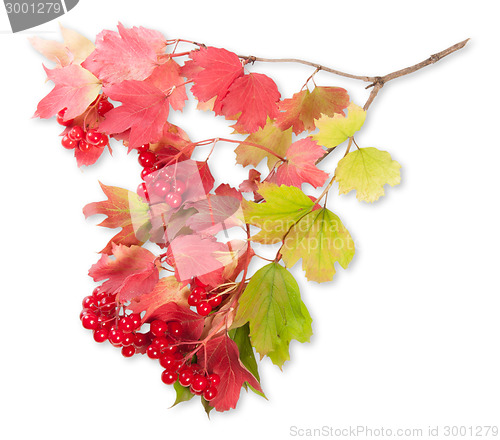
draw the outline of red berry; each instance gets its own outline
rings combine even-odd
[[[178,346],[174,345],[168,345],[161,348],[162,353],[169,354],[174,354],[178,352]]]
[[[122,344],[125,336],[123,332],[117,328],[113,326],[109,332],[108,338],[112,344],[118,346]]]
[[[132,314],[130,314],[129,317],[131,320],[133,325],[133,329],[136,330],[140,328],[141,326],[142,320],[140,314],[134,313]]]
[[[102,134],[100,133],[95,129],[91,129],[87,131],[86,135],[86,139],[87,143],[94,145],[98,145],[102,138]]]
[[[191,385],[191,387],[194,391],[201,392],[206,389],[208,385],[208,381],[206,377],[200,374],[196,374],[193,378]]]
[[[109,139],[107,135],[103,134],[101,134],[101,138],[99,142],[96,146],[102,148],[109,144]]]
[[[144,180],[150,180],[146,178],[148,176],[155,171],[154,168],[143,168],[143,170],[141,172],[141,179]]]
[[[215,373],[213,373],[209,375],[208,374],[207,378],[209,382],[212,387],[217,387],[220,383],[221,380],[219,375]]]
[[[85,152],[89,151],[95,146],[82,139],[78,143],[78,149],[79,147],[80,151]]]
[[[212,295],[208,300],[209,305],[213,308],[212,309],[216,308],[217,307],[221,304],[222,300],[222,295]]]
[[[86,296],[82,301],[82,307],[84,308],[93,309],[97,309],[98,303],[96,299],[92,296]]]
[[[98,103],[97,107],[97,111],[100,116],[102,116],[104,115],[112,109],[114,108],[114,105],[108,101],[103,99]]]
[[[165,384],[170,385],[174,384],[177,380],[178,376],[177,373],[171,371],[165,370],[162,374],[161,379]]]
[[[188,298],[188,303],[189,305],[194,307],[198,305],[201,300],[200,296],[193,293],[191,293]]]
[[[149,151],[145,151],[145,152],[140,153],[138,160],[140,165],[145,168],[147,167],[149,168],[153,166],[155,164],[156,160],[156,156],[153,152]]]
[[[207,295],[205,288],[199,287],[194,287],[196,288],[192,289],[191,293],[197,295],[202,299],[206,299]]]
[[[94,340],[99,343],[101,343],[107,340],[108,338],[108,330],[104,328],[102,328],[94,331],[93,336]]]
[[[150,325],[150,329],[152,333],[156,336],[163,336],[167,330],[167,326],[166,322],[159,320],[154,320]]]
[[[179,361],[171,354],[162,354],[160,358],[160,365],[167,370],[172,371],[176,371],[179,367]]]
[[[211,305],[207,302],[201,302],[197,307],[197,312],[202,316],[208,316],[212,310],[212,309]]]
[[[102,289],[100,285],[93,290],[92,295],[98,301],[105,297],[107,294]]]
[[[148,193],[146,184],[143,182],[138,185],[137,189],[136,193],[137,191],[138,196],[144,200],[148,201],[149,199],[149,195]]]
[[[170,191],[170,187],[169,183],[162,180],[157,180],[152,186],[152,192],[158,196],[163,197],[165,197]]]
[[[143,333],[135,333],[134,338],[134,345],[137,347],[144,347],[150,344],[150,337]]]
[[[154,345],[151,345],[147,348],[146,352],[149,358],[154,359],[158,359],[160,356],[160,348]]]
[[[66,112],[67,108],[62,109],[64,110],[59,111],[56,118],[58,123],[61,125],[66,126],[71,126],[73,123],[74,119],[64,120],[64,116]]]
[[[175,166],[164,166],[159,172],[159,177],[167,181],[171,180],[174,177],[175,173]]]
[[[91,313],[87,313],[83,315],[81,320],[82,324],[85,329],[94,330],[98,329],[99,325],[96,314]]]
[[[131,357],[135,354],[136,350],[134,346],[130,345],[122,347],[121,352],[124,357]]]
[[[173,208],[177,208],[181,205],[182,201],[182,197],[179,195],[171,192],[167,194],[165,198],[166,203]]]
[[[179,371],[179,383],[183,386],[185,387],[190,386],[194,377],[194,373],[189,369],[185,368]]]
[[[93,313],[91,312],[93,311],[87,308],[83,308],[81,312],[80,313],[79,319],[82,320],[83,316],[89,313]]]
[[[101,315],[99,316],[98,317],[98,321],[101,328],[105,328],[109,330],[112,327],[115,320],[114,317],[110,317],[105,315]]]
[[[122,345],[125,346],[129,346],[134,344],[135,338],[133,334],[131,333],[124,333],[124,337],[122,341]]]
[[[118,328],[125,333],[129,333],[133,331],[134,329],[134,324],[131,318],[127,316],[123,316],[118,323]]]
[[[63,137],[61,143],[64,148],[69,149],[73,149],[77,147],[78,146],[78,142],[73,140],[66,135],[64,136]]]
[[[203,393],[203,396],[205,400],[210,401],[214,399],[217,395],[217,389],[213,387],[208,387],[210,388],[205,389]]]
[[[179,321],[172,321],[167,324],[168,329],[168,333],[175,338],[180,338],[183,332],[183,328]]]
[[[148,151],[150,147],[150,146],[149,142],[148,144],[145,144],[137,148],[138,152],[141,153]]]
[[[176,194],[181,195],[185,192],[186,188],[186,184],[182,181],[178,180],[177,179],[173,186],[173,190]]]
[[[106,296],[99,302],[99,306],[102,312],[107,313],[108,313],[112,312],[116,310],[116,301],[114,297]]]
[[[79,141],[83,139],[85,135],[85,133],[82,127],[78,126],[74,126],[69,130],[68,135],[68,137],[73,140],[75,141]]]

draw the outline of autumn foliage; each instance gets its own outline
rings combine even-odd
[[[129,153],[139,155],[143,179],[136,192],[100,183],[105,199],[85,205],[84,216],[105,216],[99,226],[119,230],[103,247],[89,274],[99,287],[91,298],[85,300],[82,318],[85,327],[93,330],[96,341],[109,340],[128,357],[138,352],[159,360],[165,370],[161,380],[174,385],[178,403],[200,394],[205,410],[225,411],[236,407],[242,387],[263,396],[255,352],[281,368],[290,357],[289,346],[292,341],[308,342],[312,334],[312,320],[289,268],[300,262],[308,280],[320,283],[332,280],[339,267],[346,269],[356,253],[353,239],[340,217],[326,206],[327,194],[336,182],[340,195],[354,190],[358,199],[370,203],[384,195],[384,186],[400,183],[400,166],[387,152],[371,147],[358,147],[353,138],[366,119],[366,111],[350,101],[347,91],[340,87],[316,85],[313,74],[293,96],[282,97],[274,80],[258,71],[249,58],[241,57],[226,49],[206,46],[183,40],[169,40],[156,30],[118,25],[118,30],[103,30],[94,43],[73,31],[61,27],[63,42],[31,39],[33,46],[55,65],[44,69],[54,88],[39,102],[35,115],[43,119],[55,116],[64,127],[65,147],[73,149],[79,166],[94,164],[107,148],[98,142],[101,135],[127,147]],[[244,136],[244,140],[224,138],[193,140],[183,129],[169,122],[169,115],[184,108],[187,99],[197,99],[199,109],[228,120],[228,131]],[[215,181],[210,168],[210,149],[221,143],[233,143],[236,163],[245,168],[238,189]],[[333,170],[320,169],[320,160],[330,152],[345,145],[345,153]],[[256,254],[255,245],[279,245],[275,258],[265,262]],[[194,150],[208,151],[205,161],[191,159]],[[239,230],[239,237],[225,240],[220,232]],[[198,378],[198,385],[186,383],[187,377]],[[86,139],[73,139],[77,132],[86,134]]]

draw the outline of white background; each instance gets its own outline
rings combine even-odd
[[[30,119],[39,100],[48,92],[40,57],[27,42],[28,35],[59,39],[56,21],[21,34],[1,33],[1,194],[2,356],[0,432],[5,439],[84,439],[194,438],[290,438],[290,426],[307,427],[363,425],[386,428],[461,425],[500,425],[499,209],[498,66],[500,36],[496,1],[308,1],[188,2],[83,0],[60,21],[93,39],[102,28],[115,30],[118,20],[128,26],[141,25],[162,31],[169,38],[184,38],[255,56],[303,58],[356,74],[379,75],[413,64],[467,37],[472,39],[464,50],[413,75],[388,83],[375,101],[357,141],[360,146],[374,146],[387,151],[402,164],[402,183],[376,204],[359,203],[353,194],[329,197],[329,207],[339,215],[355,239],[358,251],[348,271],[340,269],[333,282],[320,285],[306,281],[298,264],[293,270],[314,321],[311,344],[291,343],[291,359],[281,372],[266,359],[260,365],[262,384],[270,401],[243,392],[237,409],[223,415],[213,412],[210,422],[196,399],[170,410],[175,391],[160,382],[161,367],[144,356],[126,360],[110,345],[97,345],[78,320],[81,299],[93,289],[87,271],[112,233],[95,226],[99,219],[84,220],[81,210],[86,203],[103,199],[97,182],[135,189],[140,171],[135,155],[127,156],[123,147],[115,145],[113,157],[103,157],[95,167],[80,171],[70,153],[61,147],[57,122]],[[187,121],[178,113],[174,118],[194,140],[229,135],[228,122],[186,109]],[[313,69],[302,66],[257,64],[249,69],[272,75],[285,98],[298,91]],[[235,164],[231,144],[215,154],[212,165],[217,181],[240,182],[247,173]],[[320,72],[317,84],[346,86],[353,100],[362,106],[368,95],[363,83]],[[332,172],[339,155],[321,163],[324,169]],[[0,30],[10,30],[4,11],[0,8]]]

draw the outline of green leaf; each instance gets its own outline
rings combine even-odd
[[[246,223],[262,228],[260,232],[252,237],[252,240],[258,242],[265,244],[273,244],[281,241],[286,233],[297,221],[314,207],[314,202],[297,187],[280,186],[270,183],[264,183],[259,186],[259,192],[265,200],[265,203],[258,203],[243,201],[242,205]]]
[[[183,387],[178,381],[176,382],[175,382],[173,386],[176,392],[176,399],[173,405],[171,406],[173,407],[182,402],[188,401],[190,400],[195,396],[191,392],[189,387]]]
[[[400,170],[401,166],[398,162],[393,160],[388,152],[371,147],[359,149],[351,152],[339,161],[335,173],[335,179],[339,184],[339,194],[345,194],[353,190],[357,191],[356,198],[361,201],[372,202],[377,200],[384,195],[384,190],[383,186],[386,184],[393,186],[400,183]]]
[[[322,208],[311,212],[302,217],[291,229],[287,235],[281,250],[283,260],[287,266],[291,267],[302,257],[302,266],[308,279],[320,282],[330,281],[336,273],[334,263],[338,262],[345,270],[353,257],[355,250],[354,243],[349,233],[340,220],[335,214],[326,208]]]
[[[347,117],[342,114],[336,114],[332,117],[330,117],[323,115],[315,121],[316,127],[320,130],[317,134],[312,136],[318,143],[328,148],[332,148],[335,147],[354,135],[354,133],[360,129],[364,123],[366,116],[366,112],[360,107],[352,103],[348,107]]]
[[[210,412],[214,409],[206,399],[202,396],[201,398],[201,402],[204,409],[206,413],[208,418],[210,419]]]
[[[290,359],[289,350],[289,344],[293,338],[301,342],[308,342],[312,334],[312,320],[307,309],[301,299],[298,284],[287,269],[276,263],[270,263],[259,270],[253,275],[245,290],[239,300],[239,306],[234,322],[241,323],[249,322],[250,336],[252,344],[261,357],[267,355],[273,363],[281,368],[284,362]]]
[[[250,341],[249,333],[250,331],[248,322],[246,324],[238,328],[230,330],[229,333],[230,338],[235,342],[238,347],[241,362],[260,383],[260,377],[258,371],[258,367],[253,348]],[[257,394],[267,399],[264,393],[254,388],[249,384],[247,385]]]

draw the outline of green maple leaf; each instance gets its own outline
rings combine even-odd
[[[243,201],[242,204],[246,222],[258,227],[262,230],[251,238],[251,240],[265,244],[273,244],[281,241],[290,228],[303,216],[314,208],[314,202],[297,187],[279,186],[269,183],[264,183],[259,186],[259,192],[266,201],[265,203],[258,203]]]
[[[335,173],[335,179],[339,184],[339,194],[345,194],[352,190],[357,190],[356,198],[361,201],[372,202],[378,200],[384,193],[383,185],[388,184],[392,186],[400,184],[400,170],[401,166],[398,162],[393,160],[388,152],[382,151],[372,147],[358,149],[348,154],[339,161]]]
[[[301,299],[298,284],[288,270],[277,263],[270,263],[259,270],[253,275],[245,290],[239,300],[239,305],[235,322],[240,323],[249,322],[250,336],[251,341],[256,350],[262,357],[267,355],[275,365],[281,367],[285,361],[290,359],[289,350],[289,343],[294,339],[300,342],[308,342],[312,334],[312,320],[307,309]]]
[[[325,208],[312,211],[301,218],[290,230],[286,237],[281,250],[283,260],[289,268],[302,258],[302,266],[308,279],[319,282],[331,281],[336,271],[334,262],[338,262],[345,270],[353,257],[355,250],[354,243],[349,233],[336,214]]]
[[[348,112],[346,117],[342,114],[336,114],[332,117],[322,115],[320,119],[315,120],[316,126],[319,130],[319,132],[311,137],[319,143],[319,144],[329,148],[335,147],[354,135],[363,125],[366,117],[366,112],[360,107],[353,103],[351,103],[347,109]]]

